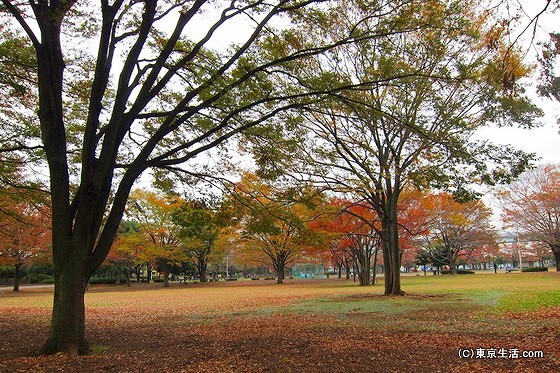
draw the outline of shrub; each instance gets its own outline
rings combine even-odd
[[[475,274],[475,272],[474,271],[464,270],[458,269],[457,271],[456,269],[456,274]],[[449,270],[443,270],[442,269],[441,274],[445,275],[446,274],[451,274],[451,271]]]
[[[91,285],[106,284],[116,284],[116,282],[117,280],[113,278],[103,278],[93,277],[89,280],[89,284]]]
[[[543,272],[548,271],[548,267],[530,267],[528,268],[524,268],[523,267],[522,272]]]
[[[43,284],[53,284],[55,283],[54,278],[55,277],[51,277],[43,279],[40,283]]]
[[[53,276],[47,274],[37,273],[28,273],[27,277],[30,283],[35,284],[39,283],[43,284],[47,284],[54,283],[54,279]]]

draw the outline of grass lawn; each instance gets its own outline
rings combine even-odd
[[[316,372],[439,371],[560,371],[560,272],[544,273],[507,273],[448,276],[402,276],[405,297],[384,297],[382,285],[361,287],[350,281],[336,279],[324,280],[289,280],[283,286],[267,281],[249,281],[180,285],[163,288],[161,284],[124,286],[92,286],[86,294],[87,337],[93,349],[89,355],[75,358],[63,356],[33,356],[47,336],[53,288],[23,288],[19,294],[12,293],[9,288],[0,288],[0,372],[25,371],[89,371],[283,372],[300,371]]]

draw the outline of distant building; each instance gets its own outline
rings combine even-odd
[[[511,232],[503,232],[500,236],[498,243],[500,247],[500,252],[505,260],[510,262],[513,267],[525,268],[537,266],[547,266],[552,265],[550,260],[544,260],[541,256],[539,252],[542,252],[543,245],[540,243],[535,241],[524,239],[519,239],[517,235]],[[543,251],[547,252],[550,250],[546,249]]]

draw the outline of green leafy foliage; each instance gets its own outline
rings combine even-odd
[[[230,208],[235,210],[234,216],[236,223],[235,229],[240,233],[238,239],[240,256],[245,257],[245,261],[261,263],[272,268],[276,273],[279,284],[283,281],[285,267],[299,258],[316,250],[321,250],[325,236],[310,224],[319,219],[323,212],[323,194],[311,187],[292,188],[281,184],[275,184],[254,174],[245,174],[242,179],[228,197]]]
[[[310,84],[328,75],[340,77],[335,81],[354,83],[346,89],[334,92],[325,99],[309,104],[301,113],[306,134],[297,133],[300,167],[313,179],[340,195],[351,194],[371,205],[378,214],[385,245],[384,260],[393,272],[385,271],[386,291],[397,293],[400,262],[397,202],[402,191],[408,184],[420,189],[437,189],[452,192],[456,201],[468,202],[481,196],[472,186],[479,183],[493,184],[510,182],[532,163],[534,156],[514,149],[470,140],[477,129],[487,124],[514,122],[526,126],[542,113],[527,98],[520,79],[528,75],[530,68],[521,62],[521,55],[516,48],[508,48],[507,31],[496,13],[483,11],[469,3],[432,1],[419,3],[393,2],[395,12],[382,13],[383,4],[375,2],[349,2],[340,3],[338,11],[345,16],[337,16],[331,21],[338,25],[330,30],[302,28],[301,33],[313,37],[335,37],[338,31],[346,27],[350,18],[358,14],[370,16],[356,29],[356,36],[366,27],[383,37],[360,40],[343,48],[328,50],[328,58],[317,58],[297,75]]]
[[[556,67],[560,53],[560,33],[549,33],[550,41],[543,45],[542,55],[540,56],[539,61],[542,69],[541,72],[541,83],[538,87],[539,95],[560,101],[560,76],[558,76]]]
[[[522,272],[548,272],[548,267],[527,267],[529,268],[524,268],[523,267]]]
[[[206,272],[208,264],[212,256],[216,242],[220,233],[220,222],[216,219],[216,215],[204,202],[192,200],[181,203],[173,213],[173,222],[178,228],[178,236],[181,240],[182,246],[188,259],[194,263],[200,276],[201,282],[206,282]]]

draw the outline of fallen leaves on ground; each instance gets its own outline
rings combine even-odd
[[[504,333],[490,333],[473,327],[478,310],[466,308],[453,315],[443,311],[427,312],[417,311],[394,315],[359,311],[342,313],[293,312],[293,305],[302,300],[325,296],[333,292],[332,288],[306,285],[277,287],[252,285],[183,287],[166,290],[156,288],[109,290],[101,288],[87,294],[87,337],[95,352],[87,356],[71,357],[61,354],[50,356],[33,356],[47,335],[49,310],[45,307],[3,307],[0,316],[0,372],[94,372],[98,371],[139,372],[327,372],[331,371],[368,372],[400,371],[405,372],[521,371],[525,372],[560,371],[560,331],[555,327],[546,328],[549,317],[558,317],[558,309],[546,309],[526,315],[529,319],[542,321],[542,328],[528,332]],[[543,351],[544,358],[460,358],[461,349],[469,350]],[[358,297],[367,291],[362,288],[343,287],[336,291],[347,296]],[[500,315],[513,320],[524,315]],[[440,330],[433,330],[432,325],[440,325]]]

